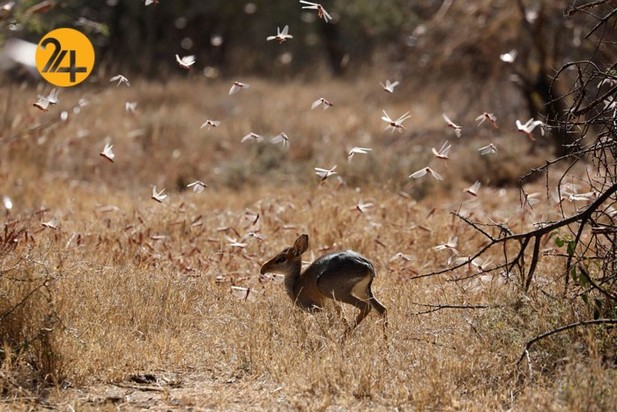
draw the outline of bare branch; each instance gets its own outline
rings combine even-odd
[[[484,246],[471,257],[464,262],[448,268],[412,277],[411,279],[416,279],[434,276],[447,273],[470,264],[475,259],[481,256],[487,251],[497,244],[504,244],[511,241],[520,241],[520,250],[516,257],[510,262],[509,271],[517,265],[522,274],[524,267],[523,261],[527,247],[532,239],[535,239],[532,259],[528,272],[523,283],[524,289],[528,290],[536,268],[539,257],[540,242],[542,237],[558,229],[578,222],[583,225],[588,221],[593,213],[608,199],[617,191],[617,183],[613,185],[600,194],[597,198],[582,211],[568,218],[555,222],[544,224],[539,228],[528,232],[517,234],[510,234],[502,237],[496,238],[492,236],[480,228],[479,225],[456,213],[453,214],[458,217],[490,239],[490,243]]]
[[[528,352],[531,346],[537,342],[549,336],[556,334],[575,328],[582,326],[594,325],[607,324],[617,324],[617,319],[595,319],[593,320],[582,321],[565,325],[541,334],[528,341],[525,345],[524,349],[516,363],[518,365],[523,359]]]
[[[595,1],[577,6],[570,6],[565,10],[564,14],[566,17],[570,17],[575,14],[575,13],[585,11],[585,13],[587,9],[596,7],[604,4],[608,2],[608,0],[597,0],[599,1]]]
[[[445,304],[426,304],[413,302],[411,303],[415,305],[430,308],[427,310],[418,312],[414,312],[414,315],[418,315],[427,314],[439,311],[445,309],[467,310],[472,309],[485,309],[492,308],[501,307],[501,305],[467,305]]]

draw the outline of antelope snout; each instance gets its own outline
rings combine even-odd
[[[264,274],[268,273],[269,269],[267,263],[263,265],[262,265],[260,270],[260,274],[264,275]]]

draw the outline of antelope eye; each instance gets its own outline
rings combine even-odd
[[[287,261],[287,258],[284,256],[280,256],[276,258],[274,262],[277,264],[279,264],[283,263]]]

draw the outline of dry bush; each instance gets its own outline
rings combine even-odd
[[[212,82],[192,77],[190,83],[178,80],[143,87],[137,79],[131,88],[92,88],[85,91],[63,90],[59,110],[42,114],[31,112],[28,93],[12,89],[14,103],[6,107],[6,118],[14,118],[2,137],[10,143],[4,156],[21,162],[19,168],[7,169],[7,180],[20,185],[20,191],[30,189],[22,183],[39,177],[41,167],[58,177],[120,185],[127,189],[140,190],[150,185],[165,186],[169,190],[184,190],[186,183],[198,179],[219,187],[243,188],[266,182],[312,182],[312,167],[338,165],[349,185],[385,182],[391,188],[407,188],[409,173],[429,163],[435,164],[429,149],[449,139],[463,157],[487,162],[486,175],[501,175],[495,185],[510,184],[516,181],[524,167],[512,150],[523,152],[528,145],[519,146],[521,136],[512,133],[510,127],[495,131],[475,130],[474,113],[458,119],[469,131],[464,140],[457,140],[444,125],[438,109],[431,111],[430,94],[409,106],[404,91],[390,99],[380,90],[378,77],[350,82],[339,81],[317,88],[291,81],[282,85],[257,79],[245,79],[253,86],[244,93],[227,97],[228,82]],[[409,110],[413,115],[404,134],[383,131],[382,108],[395,117]],[[479,156],[475,149],[492,141],[505,149],[495,164]],[[115,168],[104,167],[98,154],[106,142],[112,142],[117,155]],[[352,146],[372,147],[375,151],[369,156],[357,156],[349,165],[344,156]],[[289,135],[292,143],[289,150],[270,144],[268,139],[282,131]],[[327,96],[335,105],[333,109],[309,111],[310,105],[318,96]],[[251,131],[262,134],[267,140],[259,145],[240,144],[240,138]],[[198,127],[207,119],[223,120],[221,126],[209,131]],[[125,101],[135,101],[139,104],[134,115],[123,110]],[[34,208],[40,203],[35,192],[23,197]],[[59,119],[59,111],[69,111],[69,118],[65,123]],[[441,168],[450,180],[458,174]],[[545,160],[541,157],[528,165],[538,166]]]
[[[183,194],[165,205],[139,206],[128,201],[119,211],[102,213],[85,209],[75,213],[74,222],[64,221],[59,231],[47,229],[33,235],[33,241],[51,251],[36,257],[40,264],[54,268],[54,281],[49,290],[57,322],[47,327],[54,356],[62,360],[57,385],[77,388],[102,382],[129,382],[135,375],[152,374],[161,382],[170,374],[176,387],[191,386],[191,371],[199,371],[197,379],[208,385],[227,384],[234,395],[225,390],[206,398],[189,397],[188,404],[226,408],[253,400],[264,408],[299,407],[367,407],[468,408],[483,404],[495,409],[511,405],[517,392],[527,388],[517,384],[515,362],[527,337],[548,328],[547,319],[572,319],[582,309],[560,304],[540,293],[522,297],[514,283],[504,283],[498,278],[457,282],[436,279],[412,280],[417,272],[441,266],[444,256],[431,248],[452,234],[465,235],[461,227],[453,227],[444,207],[425,220],[430,210],[395,194],[385,195],[381,190],[362,191],[363,199],[374,200],[380,205],[363,215],[352,209],[358,192],[329,185],[308,190],[264,188],[248,194],[221,193]],[[311,235],[311,260],[324,250],[349,246],[373,258],[377,266],[376,292],[391,311],[387,342],[381,339],[378,319],[372,316],[348,340],[342,341],[344,322],[324,314],[310,315],[294,310],[280,285],[258,280],[260,262],[305,230]],[[577,350],[561,340],[547,346],[543,352],[553,356],[542,360],[541,376],[552,376],[561,358],[565,368]],[[263,241],[248,237],[245,251],[230,247],[224,235],[254,229],[244,207],[260,212],[259,232],[269,238]],[[471,310],[441,309],[427,315],[417,315],[424,304],[490,305],[485,309]],[[231,283],[252,288],[249,300],[240,300],[229,292]],[[459,253],[468,253],[480,239],[467,238]],[[413,256],[413,261],[391,260],[396,250]],[[34,329],[44,326],[44,318],[28,319]],[[599,350],[598,339],[589,339],[588,351]],[[431,233],[412,225],[417,221],[430,228]],[[547,282],[552,282],[550,265],[546,267]],[[84,195],[78,188],[72,195],[80,200]],[[66,207],[58,202],[53,210]],[[503,209],[512,199],[504,199]],[[471,267],[461,274],[475,272]],[[33,307],[34,313],[46,313]],[[19,377],[19,369],[10,370]],[[181,391],[170,399],[183,396]]]
[[[56,273],[46,260],[45,255],[49,253],[49,244],[36,245],[33,236],[33,221],[38,223],[36,216],[30,215],[18,220],[9,220],[3,227],[3,235],[0,240],[2,251],[2,270],[0,274],[0,282],[2,293],[0,304],[0,333],[3,337],[2,347],[0,351],[3,367],[0,389],[5,395],[21,397],[31,390],[43,392],[47,386],[63,379],[63,367],[61,355],[56,349],[53,331],[59,319],[54,304],[55,295],[52,285],[56,278]]]

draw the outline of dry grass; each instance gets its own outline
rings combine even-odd
[[[471,255],[485,241],[448,213],[456,209],[475,217],[507,221],[513,230],[529,229],[534,221],[557,217],[548,200],[531,211],[521,211],[517,190],[484,186],[478,200],[470,201],[462,188],[477,178],[494,183],[499,172],[507,176],[500,183],[514,180],[529,167],[512,154],[526,152],[519,136],[483,130],[456,142],[448,168],[431,159],[430,150],[449,134],[427,107],[409,106],[405,94],[385,96],[373,78],[356,84],[334,83],[277,85],[249,78],[252,88],[227,99],[228,83],[207,84],[196,78],[191,82],[174,81],[164,85],[134,83],[134,87],[64,91],[61,107],[42,115],[27,107],[33,90],[13,90],[11,104],[6,107],[0,165],[0,195],[9,195],[14,202],[0,240],[0,331],[4,339],[1,351],[0,389],[10,409],[38,405],[80,409],[282,409],[335,410],[363,409],[474,410],[609,410],[617,401],[615,386],[615,333],[604,329],[576,329],[540,342],[530,352],[530,363],[515,364],[527,339],[562,324],[590,317],[582,302],[561,299],[563,263],[553,255],[542,258],[536,283],[528,294],[521,293],[517,279],[471,275],[473,268],[421,279],[413,277],[445,266],[448,254],[432,247],[458,235],[460,255]],[[374,292],[389,309],[388,341],[383,341],[378,316],[372,315],[347,340],[342,340],[345,322],[324,314],[309,315],[293,309],[280,284],[259,279],[259,264],[304,232],[310,234],[309,260],[328,250],[350,247],[368,256],[377,266]],[[400,136],[383,134],[380,109],[397,114],[412,110],[410,132]],[[288,151],[266,144],[249,147],[238,142],[249,130],[269,136],[285,130],[292,140]],[[409,182],[406,175],[430,162],[448,177],[444,183]],[[37,129],[71,107],[83,93],[91,95],[90,104],[64,122]],[[482,169],[469,166],[483,161],[474,150],[493,138],[502,149],[494,161],[487,160]],[[319,185],[312,167],[337,165],[346,185],[333,179]],[[374,147],[373,154],[346,162],[345,151],[354,145]],[[488,305],[483,309],[442,309],[426,314],[424,304]],[[309,111],[310,103],[322,94],[337,105],[326,112]],[[170,196],[164,205],[150,201],[150,185],[167,188]],[[110,135],[118,160],[110,164],[98,155]],[[231,247],[227,238],[239,238],[254,230],[266,238],[247,237],[245,249]],[[185,191],[183,186],[196,178],[211,185],[201,194]],[[248,300],[240,300],[231,293],[231,284],[252,288]],[[198,126],[208,118],[223,120],[221,127],[207,133]],[[124,100],[138,100],[138,113],[132,116],[123,111]],[[362,215],[353,206],[361,200],[375,205]],[[61,223],[57,231],[40,225],[53,217]],[[410,260],[391,259],[398,252],[409,255]],[[473,119],[461,119],[472,134]],[[528,191],[542,191],[542,183],[534,183]],[[529,154],[529,166],[542,164]]]

